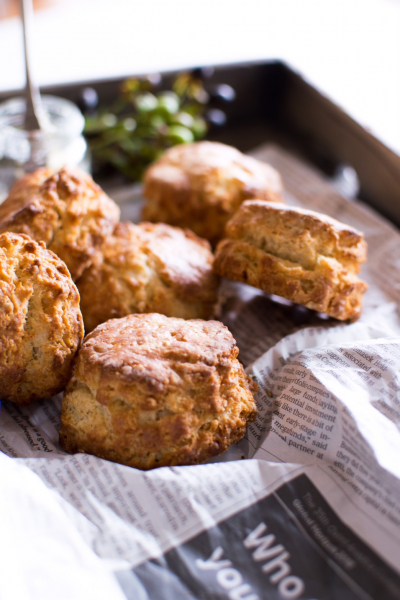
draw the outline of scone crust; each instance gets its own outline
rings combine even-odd
[[[163,222],[190,229],[200,236],[207,239],[214,245],[223,235],[226,223],[245,199],[260,198],[270,201],[283,202],[283,190],[280,176],[277,171],[267,164],[245,155],[236,149],[220,143],[204,141],[176,146],[165,152],[145,173],[143,194],[147,201],[143,210],[143,219],[156,222]]]
[[[42,241],[65,262],[74,281],[78,278],[91,262],[94,253],[106,237],[111,234],[115,225],[119,220],[120,209],[100,188],[89,175],[77,169],[65,168],[54,174],[49,169],[39,169],[33,173],[25,175],[12,189],[7,199],[0,207],[0,232],[10,231],[25,234],[37,241]]]
[[[136,225],[129,223],[118,223],[113,234],[104,243],[91,266],[84,273],[77,283],[81,298],[81,306],[86,332],[90,332],[98,325],[112,318],[124,317],[129,314],[158,312],[167,316],[188,319],[199,318],[206,319],[212,317],[217,298],[217,290],[219,279],[213,272],[213,264],[214,258],[208,242],[199,238],[189,230],[184,230],[164,224],[143,223]]]
[[[37,243],[27,236],[4,232],[0,237],[0,378],[1,384],[0,399],[9,400],[20,405],[28,404],[37,399],[50,397],[64,388],[72,373],[72,362],[83,338],[83,323],[79,305],[79,294],[64,263],[53,253],[45,248],[44,242]]]
[[[223,452],[231,444],[242,438],[247,424],[256,417],[256,407],[252,392],[256,386],[245,374],[243,368],[237,359],[238,351],[231,333],[221,322],[169,318],[159,314],[143,314],[107,321],[86,337],[63,401],[60,435],[60,443],[68,452],[85,452],[141,469],[170,465],[197,464]]]
[[[355,320],[359,318],[362,308],[362,297],[367,288],[366,283],[356,277],[361,265],[366,259],[367,246],[362,233],[355,229],[325,215],[307,210],[284,206],[258,200],[245,202],[228,224],[226,230],[227,239],[221,241],[217,248],[214,267],[217,273],[225,277],[246,283],[269,293],[284,297],[292,301],[329,315],[340,320]]]

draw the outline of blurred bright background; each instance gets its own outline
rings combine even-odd
[[[285,60],[362,124],[370,129],[386,144],[400,153],[400,0],[203,0],[199,2],[182,0],[37,0],[35,4],[35,33],[33,57],[37,79],[40,85],[97,80],[195,66],[274,58]],[[14,0],[0,0],[0,92],[20,89],[24,84],[22,33],[19,15],[19,3]]]

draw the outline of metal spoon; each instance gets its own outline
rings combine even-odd
[[[42,129],[41,124],[43,109],[39,89],[32,76],[32,71],[30,61],[30,52],[32,36],[33,13],[32,0],[20,0],[20,6],[22,18],[25,58],[26,86],[25,85],[26,111],[25,122],[24,127],[26,131],[36,131]]]

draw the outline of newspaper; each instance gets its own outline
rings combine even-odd
[[[329,214],[366,232],[370,257],[361,274],[369,285],[362,318],[351,326],[240,284],[224,282],[221,293],[222,319],[233,333],[249,375],[258,382],[258,416],[243,440],[216,459],[200,466],[164,468],[143,472],[87,455],[67,455],[57,443],[62,396],[23,408],[3,401],[0,413],[0,462],[3,482],[0,494],[1,557],[0,599],[117,599],[142,600],[219,599],[240,600],[285,599],[400,599],[400,327],[400,268],[398,253],[400,235],[394,227],[362,203],[340,196],[320,174],[276,147],[262,147],[254,154],[276,166],[283,175],[288,202]],[[124,218],[134,218],[137,213],[137,187],[118,194]]]

